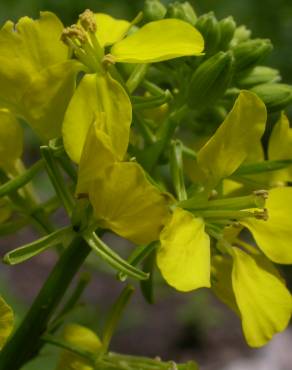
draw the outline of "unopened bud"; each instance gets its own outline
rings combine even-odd
[[[68,40],[76,40],[76,39],[82,44],[83,44],[87,41],[87,37],[85,32],[80,26],[76,25],[73,25],[64,29],[61,35],[61,39],[64,43],[68,45]]]
[[[232,49],[235,59],[235,67],[236,71],[240,72],[254,67],[260,62],[272,51],[273,47],[271,41],[267,39],[253,39],[255,40],[250,40],[239,44]]]
[[[176,2],[174,3],[169,5],[167,13],[167,17],[169,18],[173,18],[180,19],[189,23],[193,25],[195,25],[195,24],[197,20],[197,16],[194,9],[190,3],[188,2],[179,3],[181,2]]]
[[[267,208],[262,209],[264,210],[256,211],[255,210],[254,215],[256,219],[267,221],[269,218],[268,212]]]
[[[231,52],[219,52],[201,64],[197,69],[193,75],[190,84],[188,103],[191,108],[202,110],[208,106],[213,105],[216,100],[223,95],[230,83],[232,76],[232,70],[233,60]]]
[[[146,21],[154,21],[162,19],[165,17],[167,10],[165,6],[158,0],[146,0],[144,6],[143,14]]]
[[[237,27],[234,33],[234,36],[231,42],[231,46],[233,47],[237,45],[250,39],[251,35],[251,31],[244,25],[240,25],[242,26]]]
[[[253,69],[244,73],[239,75],[236,81],[237,86],[243,89],[246,89],[251,88],[257,85],[267,83],[274,83],[280,81],[281,79],[280,75],[278,70],[269,67],[263,66],[258,66]]]
[[[97,29],[95,15],[90,9],[86,9],[84,12],[79,15],[79,17],[80,23],[85,30],[90,32],[95,33]]]
[[[292,86],[284,84],[270,83],[262,84],[254,87],[250,90],[258,95],[263,101],[267,108],[268,112],[275,112],[280,111],[285,108],[292,103]]]
[[[204,38],[205,42],[205,49],[206,51],[209,55],[214,53],[217,49],[220,39],[220,29],[219,24],[213,12],[210,12],[199,17],[195,25],[196,28],[200,31]]]
[[[223,19],[219,22],[220,34],[220,39],[219,50],[223,50],[223,51],[227,50],[234,35],[236,27],[236,24],[232,16],[230,16]]]

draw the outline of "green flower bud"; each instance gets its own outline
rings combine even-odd
[[[167,17],[171,18],[175,18],[183,20],[193,25],[195,25],[195,24],[197,20],[197,16],[194,9],[189,2],[179,3],[180,2],[176,2],[168,6]]]
[[[280,111],[285,108],[292,103],[292,86],[284,84],[270,83],[266,83],[254,87],[250,90],[255,93],[262,99],[266,106],[269,113]]]
[[[220,29],[219,24],[213,12],[210,12],[199,17],[195,25],[198,30],[200,31],[204,38],[205,42],[205,50],[208,55],[213,54],[217,50],[220,40]]]
[[[250,39],[251,33],[251,31],[244,25],[240,25],[242,26],[237,27],[234,33],[234,36],[231,42],[231,46],[233,47],[237,45]]]
[[[233,73],[233,58],[231,52],[219,52],[201,64],[193,74],[190,84],[188,102],[190,107],[198,110],[202,110],[208,106],[213,105],[216,100],[223,95],[230,83]]]
[[[281,80],[281,77],[278,70],[269,67],[263,66],[258,66],[253,69],[249,71],[239,75],[236,81],[236,85],[241,88],[244,89],[252,88],[252,87],[260,84],[269,83],[273,83],[277,82]]]
[[[165,6],[158,0],[146,0],[144,6],[143,12],[144,18],[147,21],[154,21],[162,19],[165,17],[167,10]]]
[[[219,46],[219,50],[223,50],[223,51],[227,50],[234,35],[236,27],[236,24],[232,16],[230,16],[221,20],[219,23],[221,37]]]
[[[232,49],[235,59],[235,70],[239,72],[255,67],[256,65],[270,53],[273,48],[271,41],[268,39],[255,39],[253,40],[246,41],[239,44]]]

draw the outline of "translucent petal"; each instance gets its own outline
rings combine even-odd
[[[85,143],[82,153],[79,165],[78,178],[77,191],[76,189],[77,194],[81,194],[88,193],[89,186],[91,182],[97,178],[105,176],[105,170],[115,162],[116,158],[113,152],[113,150],[110,137],[103,131],[98,128],[101,126],[94,122],[89,129]],[[96,119],[103,119],[105,115],[101,115]]]
[[[273,335],[284,330],[288,324],[292,313],[292,304],[291,295],[278,275],[273,273],[271,269],[265,269],[263,264],[258,263],[256,259],[237,248],[233,248],[234,252],[234,264],[232,274],[232,284],[238,307],[240,311],[242,319],[242,326],[245,337],[249,345],[253,347],[258,347],[262,346],[271,339]]]
[[[13,328],[14,322],[14,316],[13,312],[11,308],[4,300],[0,295],[0,349],[2,349],[7,339],[11,333]]]
[[[246,219],[241,223],[249,229],[253,235],[259,247],[265,254],[268,258],[277,263],[288,264],[292,264],[292,249],[291,245],[292,235],[292,219],[291,215],[292,203],[292,188],[286,187],[280,187],[269,190],[269,197],[266,202],[266,207],[268,210],[269,217],[267,221],[259,220],[254,218]]]
[[[278,120],[273,129],[272,133],[270,137],[268,149],[268,158],[271,160],[281,160],[292,159],[292,131],[288,118],[283,112]],[[292,181],[292,166],[290,166],[285,169],[278,171],[273,171],[270,175],[270,180],[274,182],[279,181]]]
[[[74,346],[82,350],[87,351],[94,354],[97,354],[102,345],[100,340],[96,334],[88,328],[75,324],[67,324],[64,330],[63,336],[63,340],[69,344]],[[83,358],[69,351],[63,351],[59,362],[56,370],[93,370],[89,363]]]
[[[87,74],[79,84],[66,112],[63,127],[63,137],[65,149],[73,161],[79,163],[89,128],[94,121],[101,130],[109,136],[114,154],[118,160],[122,160],[127,150],[129,139],[129,134],[132,116],[132,110],[131,103],[128,96],[120,84],[108,74]]]
[[[121,40],[125,35],[128,31],[131,26],[131,23],[125,20],[116,19],[107,14],[100,13],[96,13],[95,16],[97,26],[97,30],[96,34],[101,47],[111,45]]]
[[[9,171],[9,169],[14,167],[15,161],[21,157],[23,150],[23,131],[18,121],[12,113],[6,109],[0,109],[0,167],[5,169]]]
[[[159,234],[168,215],[168,200],[159,190],[148,181],[142,168],[137,163],[131,162],[123,162],[121,163],[116,163],[111,167],[107,169],[104,178],[97,179],[91,185],[89,195],[90,200],[93,207],[95,216],[101,226],[111,230],[121,236],[132,241],[137,244],[145,244],[150,242],[159,238]]]
[[[41,12],[39,20],[35,20],[25,17],[21,18],[15,26],[11,21],[6,22],[0,31],[0,62],[1,66],[0,75],[0,102],[2,106],[8,108],[18,115],[27,120],[34,117],[35,111],[29,111],[33,108],[38,110],[38,124],[46,125],[46,131],[45,140],[48,136],[53,137],[56,131],[56,126],[59,126],[60,133],[61,118],[58,114],[60,110],[65,109],[63,106],[65,97],[59,100],[66,89],[67,83],[67,78],[59,80],[67,67],[66,76],[69,74],[69,64],[63,69],[62,73],[55,70],[47,70],[47,68],[63,62],[67,59],[68,53],[68,48],[61,42],[60,37],[63,27],[62,23],[53,13],[47,12]],[[51,115],[48,119],[48,121],[42,122],[40,117],[46,113],[48,109],[45,104],[45,100],[52,110],[52,104],[57,113],[55,118]],[[41,101],[43,103],[41,107],[36,108],[33,103]],[[30,87],[36,81],[38,82],[37,86]],[[50,131],[50,125],[53,129],[52,134],[48,135]],[[32,122],[34,129],[37,122]],[[57,89],[61,89],[58,96]],[[26,93],[25,101],[23,101],[23,97]],[[26,103],[31,99],[31,104]],[[54,89],[55,93],[51,94]],[[53,102],[49,100],[53,98]],[[44,112],[40,112],[43,108]]]
[[[217,255],[212,258],[212,269],[211,267],[212,275],[212,290],[219,299],[232,310],[240,317],[241,316],[238,308],[233,290],[231,277],[232,273],[233,261],[228,257],[221,256]]]
[[[176,208],[172,216],[161,233],[160,238],[161,246],[157,253],[157,264],[163,276],[168,284],[181,291],[189,291],[203,287],[210,287],[210,241],[208,236],[205,231],[203,219],[195,217],[190,213],[180,208]]]
[[[214,134],[198,153],[198,163],[205,176],[205,181],[211,186],[216,186],[220,180],[232,174],[246,158],[255,145],[259,145],[262,136],[264,132],[267,114],[265,105],[255,94],[248,91],[242,91],[236,101],[231,111],[227,116],[224,121]]]
[[[79,62],[73,60],[69,60],[64,62],[56,64],[40,71],[30,84],[22,98],[21,104],[23,111],[23,117],[34,130],[44,141],[61,136],[61,131],[65,113],[68,105],[74,92],[76,84],[76,75],[82,68]]]
[[[176,19],[166,19],[148,23],[141,28],[136,32],[118,42],[112,47],[111,52],[117,62],[140,63],[144,63],[157,62],[183,56],[200,55],[204,48],[204,41],[202,36],[196,29],[186,22]]]

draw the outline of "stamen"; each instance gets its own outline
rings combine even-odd
[[[264,210],[256,211],[255,210],[254,215],[256,219],[267,221],[269,217],[268,210],[267,208],[262,209]]]
[[[105,68],[106,68],[111,65],[114,65],[115,63],[115,59],[113,55],[109,54],[108,54],[104,56],[102,60],[102,63]]]
[[[263,189],[261,190],[257,190],[252,193],[255,195],[261,197],[265,200],[269,199],[268,198],[269,193],[268,192],[268,191]]]
[[[97,30],[97,26],[94,13],[89,9],[86,9],[83,13],[79,15],[80,23],[85,30],[90,32],[95,33]]]
[[[87,40],[87,36],[85,32],[80,26],[76,25],[71,25],[71,26],[64,29],[61,35],[61,39],[66,45],[70,45],[70,44],[69,40],[76,41],[77,39],[80,43],[81,44],[85,44]]]

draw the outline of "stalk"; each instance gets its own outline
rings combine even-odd
[[[69,285],[91,250],[81,238],[77,237],[63,253],[47,279],[24,319],[10,340],[3,349],[0,355],[0,370],[18,370],[27,362],[37,355],[42,346],[41,337],[46,330],[48,323],[62,299]]]

